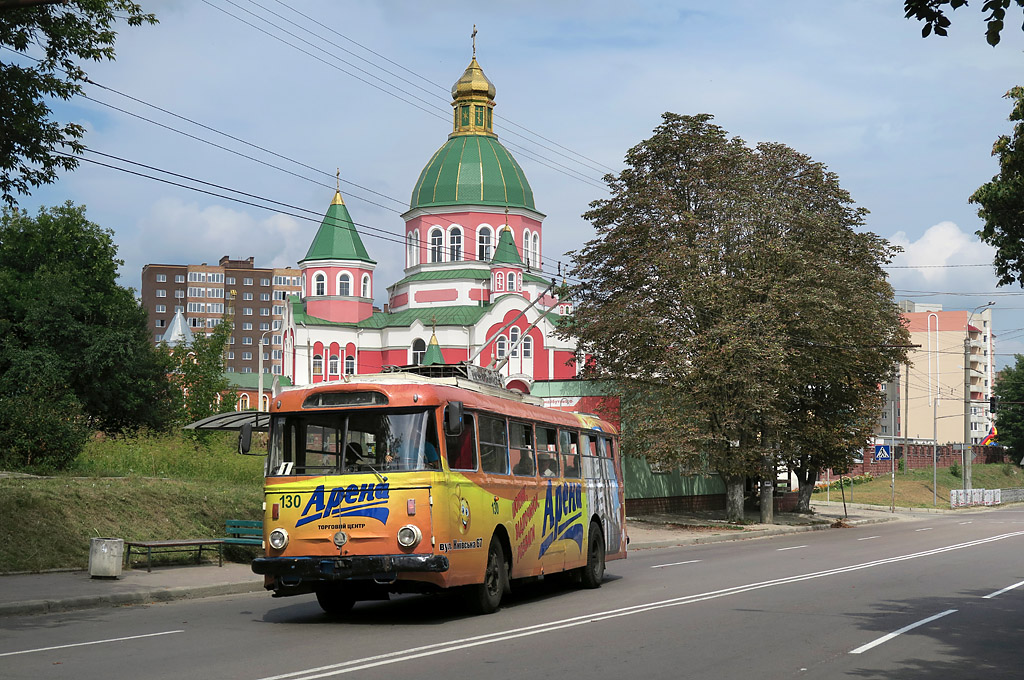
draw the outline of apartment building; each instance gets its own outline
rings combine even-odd
[[[215,266],[206,263],[184,265],[162,264],[146,264],[142,272],[142,303],[148,314],[153,341],[160,344],[175,315],[181,312],[192,334],[209,333],[229,314],[233,318],[234,326],[226,359],[226,371],[241,373],[254,373],[258,372],[260,344],[262,340],[264,374],[282,375],[282,324],[286,297],[301,290],[301,270],[288,268],[261,268],[255,266],[253,257],[237,260],[224,255]]]

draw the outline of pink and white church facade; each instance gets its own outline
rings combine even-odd
[[[544,215],[535,209],[533,194],[522,169],[493,133],[494,88],[474,58],[452,89],[454,117],[452,134],[427,162],[413,190],[409,210],[402,215],[405,222],[405,277],[387,287],[389,303],[382,312],[373,309],[375,261],[368,254],[339,191],[335,196],[305,256],[300,262],[302,291],[285,305],[282,373],[297,385],[340,379],[345,375],[375,373],[390,365],[472,361],[477,365],[494,367],[506,359],[500,370],[507,387],[530,393],[536,382],[569,380],[577,375],[573,341],[556,335],[558,320],[570,308],[552,296],[551,279],[541,275]]]

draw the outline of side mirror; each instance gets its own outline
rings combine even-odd
[[[463,402],[459,401],[451,401],[446,409],[445,428],[445,434],[451,436],[457,436],[463,433]]]
[[[244,455],[248,453],[251,447],[252,431],[252,425],[249,421],[241,425],[239,434],[238,445],[238,452]]]

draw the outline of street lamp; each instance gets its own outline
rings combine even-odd
[[[262,412],[263,380],[263,354],[264,340],[267,334],[274,332],[271,330],[267,330],[260,335],[258,349],[258,383],[257,406],[257,412]]]
[[[973,315],[982,309],[993,306],[995,302],[991,301],[975,308],[968,316],[965,328],[964,353],[964,448],[962,454],[963,484],[965,492],[972,488],[971,479],[971,461],[972,457],[970,421],[971,410],[970,371],[970,328]]]

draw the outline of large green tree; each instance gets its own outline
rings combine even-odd
[[[5,209],[0,214],[0,384],[3,398],[44,397],[48,389],[53,400],[73,397],[87,427],[115,432],[143,427],[164,429],[177,417],[166,375],[170,365],[165,354],[157,352],[151,341],[146,313],[136,301],[132,290],[117,284],[117,271],[120,264],[111,232],[87,220],[84,207],[69,204],[42,210],[33,218],[24,211]]]
[[[825,167],[781,144],[761,144],[754,150],[713,123],[710,115],[686,116],[667,114],[653,136],[627,152],[625,171],[607,178],[612,198],[593,203],[587,215],[598,235],[574,255],[572,275],[581,281],[571,289],[575,309],[564,330],[578,339],[580,353],[591,356],[590,373],[622,383],[624,446],[657,462],[716,470],[726,481],[730,519],[741,519],[744,482],[749,475],[773,480],[775,467],[794,449],[807,467],[816,471],[836,458],[850,458],[850,442],[865,434],[858,415],[876,401],[877,385],[898,363],[905,333],[880,268],[892,252],[883,240],[856,232],[864,215]],[[854,308],[861,304],[871,305],[870,314]],[[860,329],[860,322],[878,322]]]
[[[59,169],[72,170],[79,164],[75,156],[83,151],[84,128],[79,124],[54,120],[48,101],[57,98],[67,100],[80,92],[88,77],[80,62],[114,60],[115,26],[121,20],[132,26],[157,22],[152,14],[143,13],[139,5],[128,0],[68,0],[61,2],[40,2],[33,0],[0,0],[0,131],[0,195],[9,206],[16,205],[16,194],[29,194],[32,187],[55,181]]]
[[[1017,354],[1013,365],[1001,370],[999,379],[995,384],[994,391],[999,400],[999,405],[996,413],[997,443],[1007,448],[1012,460],[1019,463],[1024,457],[1024,356]]]
[[[904,0],[905,17],[923,21],[922,36],[927,37],[932,34],[946,36],[951,23],[945,9],[952,11],[968,5],[968,0]],[[1007,10],[1016,5],[1024,8],[1024,0],[984,0],[981,4],[983,13],[988,13],[984,18],[986,26],[986,41],[993,46],[997,45],[1000,41],[1006,18]]]
[[[1005,97],[1013,102],[1013,108],[1009,117],[1015,124],[1011,135],[1000,135],[993,144],[992,155],[998,157],[999,173],[990,181],[978,188],[970,198],[971,202],[979,205],[978,214],[984,222],[984,227],[976,234],[986,243],[996,248],[994,263],[999,278],[998,285],[1005,285],[1018,282],[1024,287],[1024,87],[1016,86],[1006,93]]]
[[[181,394],[185,422],[193,422],[209,416],[234,410],[237,399],[237,392],[231,389],[225,373],[224,355],[232,330],[231,317],[225,317],[211,334],[198,333],[191,344],[178,344],[170,350],[171,361],[174,368],[170,378]]]

